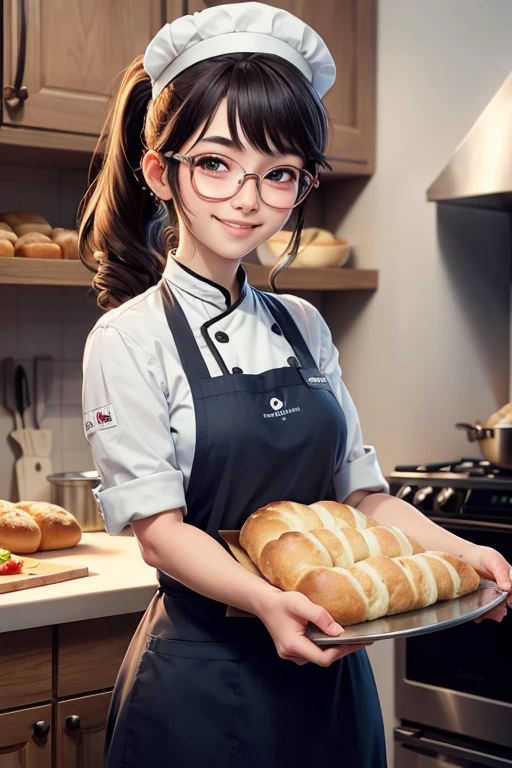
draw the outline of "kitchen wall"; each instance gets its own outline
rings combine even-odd
[[[377,170],[367,185],[357,185],[361,194],[351,206],[354,190],[332,191],[325,206],[328,225],[356,244],[356,266],[380,269],[380,285],[375,295],[333,294],[324,301],[324,312],[340,351],[345,380],[358,406],[365,440],[376,446],[384,471],[390,471],[396,463],[442,460],[476,453],[453,423],[484,418],[508,400],[510,233],[509,215],[439,208],[425,200],[425,191],[512,68],[512,4],[507,0],[428,0],[380,0],[378,42]],[[370,649],[383,706],[390,754],[393,719],[393,673],[392,643],[377,643]],[[341,211],[348,212],[341,224]]]
[[[100,314],[88,289],[83,287],[29,286],[0,285],[0,358],[11,356],[26,366],[28,376],[32,376],[34,356],[49,355],[55,359],[55,374],[53,387],[43,426],[52,430],[54,439],[53,465],[54,471],[93,469],[91,453],[83,435],[81,412],[81,360],[86,336]],[[44,216],[54,226],[75,227],[76,206],[85,188],[86,177],[84,172],[9,166],[1,166],[0,171],[0,211],[15,210],[34,211]],[[13,428],[13,417],[0,406],[0,498],[15,498],[13,479],[14,460],[17,456],[17,445],[7,439]]]

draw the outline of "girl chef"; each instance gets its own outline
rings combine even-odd
[[[324,43],[312,29],[284,10],[249,2],[215,7],[166,25],[127,70],[102,137],[93,182],[81,207],[81,253],[94,252],[98,267],[94,282],[100,306],[108,310],[89,335],[84,358],[84,424],[102,481],[97,497],[108,531],[114,534],[131,524],[146,562],[158,568],[159,587],[126,654],[114,692],[107,731],[106,764],[107,768],[200,768],[303,768],[323,761],[348,768],[380,768],[386,764],[381,715],[369,660],[362,646],[319,650],[303,634],[309,621],[333,636],[341,631],[327,612],[300,594],[282,592],[245,570],[221,546],[218,529],[238,529],[252,511],[273,500],[289,499],[308,504],[323,499],[345,500],[385,524],[396,524],[428,546],[462,553],[476,566],[508,584],[507,565],[498,553],[474,547],[438,528],[404,502],[390,497],[372,448],[363,447],[357,414],[343,381],[329,330],[318,312],[304,300],[259,292],[248,285],[241,258],[282,228],[295,208],[298,217],[290,251],[296,252],[304,219],[304,204],[325,162],[327,119],[320,98],[334,82],[335,65]],[[226,619],[226,603],[255,614],[259,619]]]

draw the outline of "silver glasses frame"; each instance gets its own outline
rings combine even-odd
[[[284,166],[292,168],[305,174],[310,178],[311,184],[303,195],[294,205],[284,207],[272,205],[266,202],[263,198],[261,192],[261,179],[273,170],[283,167],[283,165],[278,165],[269,169],[263,174],[251,173],[247,173],[238,162],[244,173],[241,183],[236,191],[230,196],[221,198],[212,198],[201,194],[197,189],[194,179],[194,171],[196,158],[212,155],[234,159],[220,153],[214,153],[202,152],[195,156],[191,156],[171,151],[161,153],[165,159],[172,159],[189,164],[192,188],[201,199],[218,202],[222,202],[230,199],[236,195],[242,188],[248,178],[254,178],[256,181],[258,193],[262,202],[270,207],[280,210],[291,210],[299,206],[307,197],[312,190],[318,187],[320,183],[319,179],[308,171],[289,164]]]

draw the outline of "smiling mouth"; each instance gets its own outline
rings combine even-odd
[[[261,225],[255,224],[240,224],[224,220],[217,217],[213,217],[222,223],[228,226],[243,230],[254,229]]]

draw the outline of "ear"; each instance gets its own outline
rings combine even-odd
[[[144,156],[142,160],[141,167],[146,184],[159,199],[164,200],[168,200],[172,199],[172,192],[167,180],[167,172],[168,170],[162,155],[154,150],[149,150]]]

